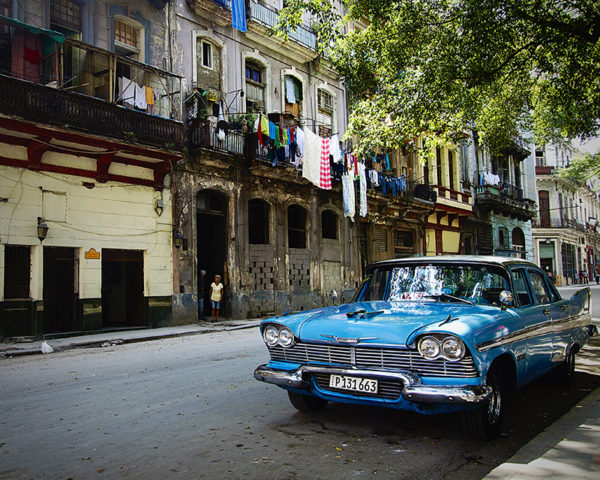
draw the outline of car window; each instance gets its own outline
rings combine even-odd
[[[511,270],[511,274],[513,279],[513,283],[515,291],[515,296],[518,300],[519,306],[524,306],[532,304],[532,300],[527,286],[527,282],[524,269],[520,268]]]
[[[388,280],[389,270],[375,270],[365,279],[365,285],[360,301],[369,301],[380,300],[384,298]]]
[[[541,273],[537,271],[529,269],[528,271],[535,298],[537,304],[545,304],[550,303],[550,297],[545,280]]]

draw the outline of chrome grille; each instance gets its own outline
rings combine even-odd
[[[303,364],[308,363],[319,363],[332,364],[370,369],[384,368],[408,371],[423,376],[432,376],[469,378],[478,376],[472,357],[468,356],[457,362],[450,362],[442,359],[434,360],[428,360],[422,357],[417,351],[404,348],[391,348],[319,344],[310,344],[300,342],[289,348],[284,348],[280,346],[269,347],[271,359],[275,361],[284,361]]]
[[[357,392],[341,389],[333,388],[329,386],[329,374],[319,373],[313,373],[312,375],[320,389],[345,393],[350,395],[383,398],[393,400],[400,398],[402,387],[402,382],[397,382],[385,380],[378,380],[378,393]]]

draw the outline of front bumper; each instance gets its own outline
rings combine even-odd
[[[401,395],[407,401],[419,403],[440,404],[475,404],[486,401],[492,392],[491,387],[478,385],[448,386],[444,385],[423,385],[419,377],[411,372],[397,372],[362,370],[315,366],[301,366],[293,371],[275,369],[262,364],[255,369],[254,376],[257,380],[285,387],[300,389],[308,389],[310,385],[310,375],[314,373],[345,375],[400,382],[402,386]]]

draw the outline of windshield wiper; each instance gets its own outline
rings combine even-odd
[[[346,313],[347,318],[352,318],[356,316],[361,316],[359,317],[364,318],[382,313],[384,312],[384,310],[374,311],[367,312],[366,310],[362,309],[355,311]]]
[[[433,298],[442,299],[442,298],[450,300],[455,301],[466,303],[470,305],[476,305],[472,301],[459,297],[454,296],[450,294],[444,293],[439,293],[441,294],[431,295],[424,295],[424,297],[429,298]]]

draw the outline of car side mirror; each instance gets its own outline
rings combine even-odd
[[[508,306],[512,306],[514,301],[514,297],[513,295],[510,291],[504,290],[500,292],[499,296],[499,300],[501,304],[501,307],[504,311]]]

